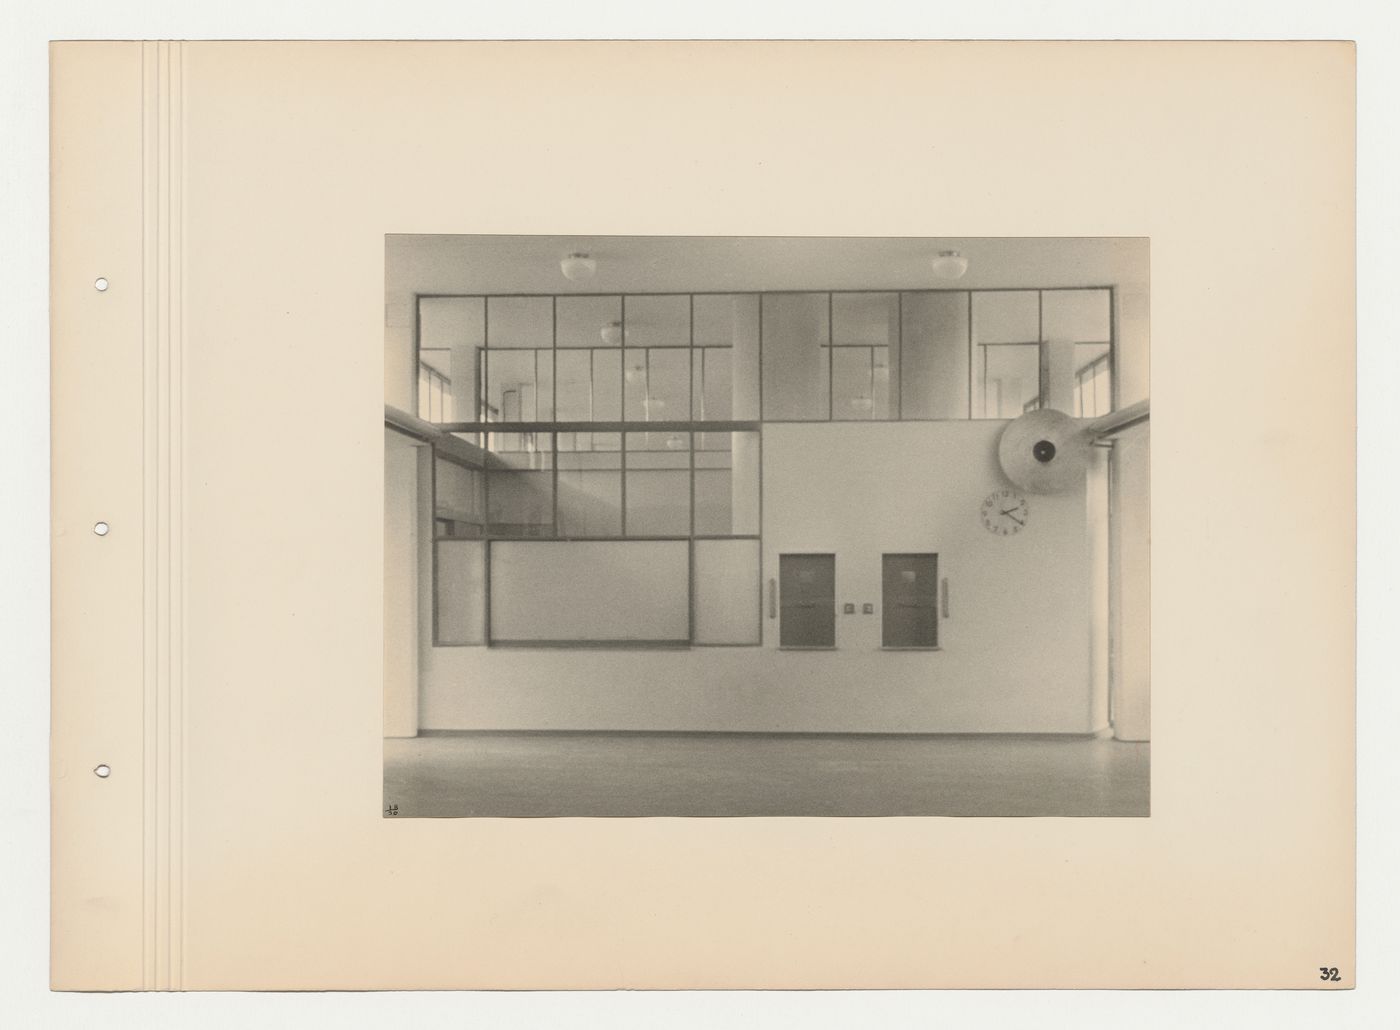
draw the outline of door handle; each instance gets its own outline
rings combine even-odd
[[[769,579],[769,606],[768,617],[775,620],[777,616],[777,581],[774,577]]]
[[[941,615],[945,619],[950,617],[950,594],[949,581],[946,577],[941,580],[941,596],[942,600],[941,604],[942,608]]]

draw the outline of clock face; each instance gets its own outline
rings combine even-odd
[[[994,535],[1007,536],[1020,532],[1027,524],[1029,511],[1028,504],[1024,496],[1012,490],[1002,489],[988,496],[982,504],[980,513],[982,522],[985,528]]]

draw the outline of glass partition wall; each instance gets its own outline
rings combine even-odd
[[[439,645],[622,646],[758,645],[761,641],[760,456],[762,422],[856,422],[1008,419],[1045,406],[1090,419],[1114,409],[1113,294],[1105,288],[518,296],[421,296],[417,299],[418,415],[442,429],[432,459],[434,642]],[[548,581],[550,605],[530,604]]]
[[[418,299],[418,416],[441,425],[477,429],[492,423],[760,422],[1008,419],[1040,407],[1056,407],[1078,417],[1097,417],[1114,408],[1112,289],[1102,288],[452,297],[423,296]],[[575,430],[559,450],[591,451],[591,433]],[[514,434],[501,447],[526,443]],[[609,438],[600,447],[616,450]]]
[[[624,646],[757,645],[760,641],[759,503],[760,445],[757,430],[691,432],[670,428],[626,431],[518,431],[455,434],[433,445],[434,578],[434,640],[437,645]],[[581,591],[581,606],[566,619],[543,608],[531,617],[526,583],[537,585],[553,562],[559,578],[550,593]],[[645,628],[651,615],[661,610],[686,612],[686,632],[676,633],[674,619],[660,637]],[[636,590],[642,596],[635,633],[619,633],[619,606],[637,606]],[[564,582],[586,571],[593,583]],[[681,570],[683,574],[659,575],[659,569]]]

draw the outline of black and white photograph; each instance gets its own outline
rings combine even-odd
[[[384,622],[384,817],[682,817],[823,816],[1149,817],[1149,240],[1145,239],[388,235],[385,241]]]

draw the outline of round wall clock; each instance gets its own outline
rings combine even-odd
[[[1014,535],[1026,526],[1029,512],[1028,504],[1024,496],[1012,490],[1002,489],[990,494],[982,503],[980,515],[983,525],[991,534],[1004,536]]]

